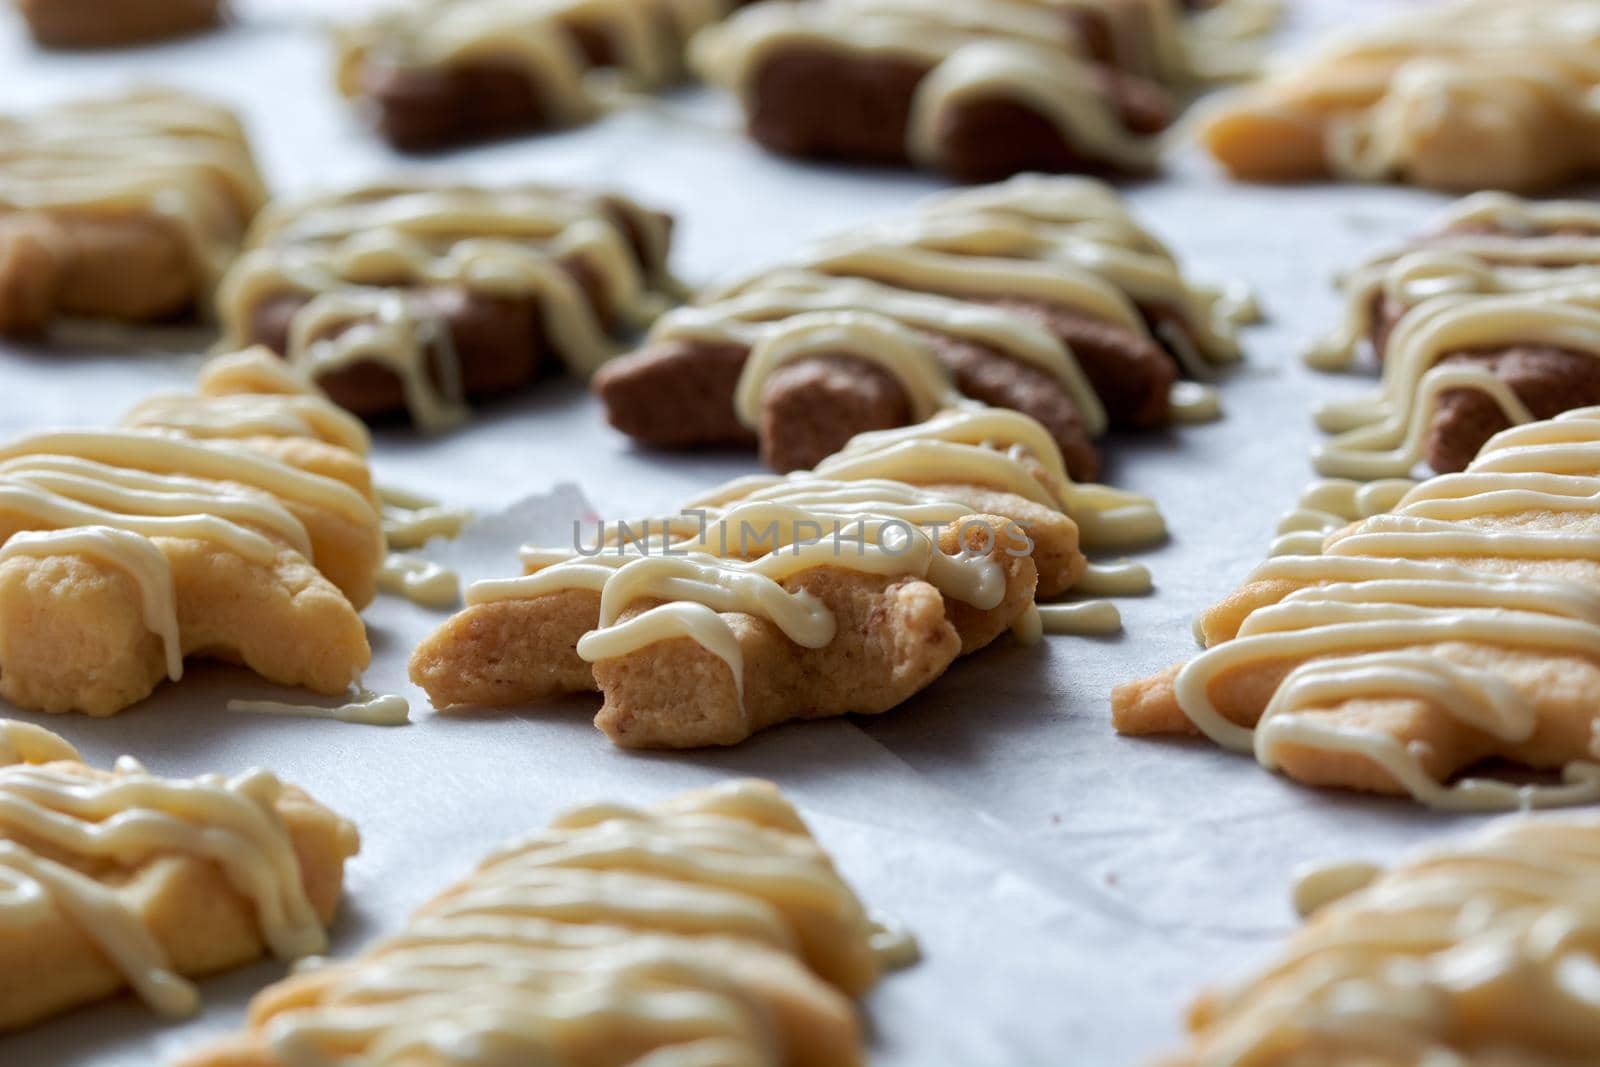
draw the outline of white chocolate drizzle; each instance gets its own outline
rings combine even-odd
[[[402,596],[424,607],[442,610],[455,606],[461,600],[461,585],[459,573],[438,563],[413,554],[389,552],[378,573],[379,590],[390,594]]]
[[[759,427],[763,385],[778,367],[800,360],[835,353],[846,353],[852,358],[873,364],[891,373],[905,389],[913,421],[923,421],[937,411],[961,402],[942,367],[915,335],[888,318],[861,311],[808,312],[785,319],[777,327],[767,331],[751,349],[735,393],[735,411],[746,427]]]
[[[365,457],[372,443],[365,425],[330,402],[306,376],[259,346],[212,356],[202,368],[195,393],[155,395],[139,403],[125,414],[120,425],[131,429],[160,430],[193,440],[248,441],[253,439],[294,438],[319,441]]]
[[[1281,517],[1270,552],[1272,556],[1317,554],[1326,536],[1354,522],[1390,511],[1418,484],[1404,477],[1363,482],[1349,479],[1318,479],[1305,489],[1295,508]]]
[[[108,468],[114,465],[133,471],[224,483],[211,491],[225,500],[229,482],[271,494],[282,501],[324,507],[363,525],[372,522],[375,508],[359,491],[333,478],[296,468],[251,449],[220,443],[193,441],[161,433],[133,430],[40,431],[0,448],[0,465],[31,456],[62,457]]]
[[[1190,382],[1179,382],[1174,384],[1169,402],[1171,418],[1178,423],[1192,424],[1210,422],[1221,418],[1222,410],[1219,391],[1209,384]]]
[[[434,538],[454,539],[460,535],[472,517],[471,511],[464,508],[449,507],[430,497],[393,486],[378,486],[377,490],[382,510],[384,532],[389,548],[402,550],[421,547]]]
[[[1116,596],[1120,597],[1137,596],[1149,593],[1153,588],[1153,580],[1149,569],[1143,565],[1126,560],[1121,560],[1111,564],[1091,563],[1083,577],[1074,586],[1075,592],[1091,596]]]
[[[1046,633],[1074,635],[1106,635],[1118,632],[1122,627],[1121,613],[1114,603],[1104,600],[1093,600],[1076,603],[1049,603],[1036,605],[1042,631]]]
[[[0,767],[24,764],[38,764],[62,761],[71,762],[82,762],[77,750],[63,738],[41,727],[14,720],[0,720]]]
[[[458,537],[472,516],[468,509],[446,507],[437,500],[392,486],[380,486],[377,490],[382,511],[384,533],[389,549],[377,575],[379,589],[383,592],[404,597],[424,607],[443,610],[460,604],[462,590],[459,574],[451,568],[404,550],[419,548],[435,538],[452,539]]]
[[[1352,861],[1310,866],[1296,873],[1291,897],[1294,908],[1301,917],[1309,917],[1328,905],[1364,888],[1382,873],[1382,868],[1374,864]]]
[[[361,688],[352,701],[332,707],[319,705],[261,700],[230,699],[225,707],[232,712],[295,717],[328,719],[361,725],[396,726],[409,724],[409,704],[405,698],[394,694],[382,694]]]
[[[70,747],[45,731],[7,722],[0,727],[0,926],[20,926],[56,911],[64,916],[113,962],[131,987],[158,1012],[171,1016],[189,1015],[199,1007],[196,989],[172,969],[132,899],[95,873],[110,868],[132,871],[163,856],[185,856],[220,866],[234,891],[249,901],[267,947],[286,960],[322,951],[325,931],[305,894],[300,866],[287,829],[274,807],[282,787],[271,774],[257,769],[228,779],[215,774],[188,780],[160,779],[126,756],[108,774],[83,767]]]
[[[1040,424],[1023,414],[996,408],[962,407],[906,428],[858,434],[846,447],[814,468],[814,475],[832,480],[887,479],[917,484],[956,482],[987,486],[1015,494],[1067,513],[1078,524],[1085,546],[1111,548],[1154,541],[1165,535],[1165,523],[1155,503],[1148,497],[1098,484],[1072,482],[1054,442]]]
[[[1044,633],[1043,622],[1036,602],[1029,606],[1011,627],[1011,634],[1018,643],[1025,646],[1035,645],[1042,640]]]
[[[871,921],[870,947],[878,959],[883,970],[894,971],[912,966],[921,961],[922,951],[916,936],[907,928],[884,917],[874,917]]]

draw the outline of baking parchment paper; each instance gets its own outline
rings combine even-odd
[[[280,696],[236,670],[192,664],[187,680],[110,721],[19,714],[63,733],[96,763],[128,751],[159,772],[185,775],[264,764],[360,823],[366,844],[349,871],[348,903],[334,929],[334,953],[351,953],[468,869],[489,848],[576,803],[607,798],[643,802],[735,774],[772,777],[794,797],[869,904],[912,927],[922,942],[924,962],[889,978],[868,999],[874,1063],[887,1067],[1118,1067],[1140,1063],[1178,1041],[1182,1007],[1203,984],[1248,972],[1294,924],[1286,898],[1292,868],[1316,857],[1389,857],[1470,824],[1400,803],[1298,789],[1202,742],[1119,740],[1109,728],[1108,690],[1189,654],[1191,617],[1261,559],[1274,522],[1308,480],[1312,399],[1350,395],[1368,383],[1315,376],[1297,363],[1303,344],[1336,319],[1331,274],[1420,227],[1446,198],[1404,189],[1233,187],[1185,158],[1168,179],[1128,190],[1139,212],[1200,275],[1253,283],[1271,319],[1247,335],[1248,364],[1224,383],[1225,420],[1108,444],[1108,480],[1156,495],[1174,532],[1168,545],[1137,556],[1155,571],[1156,594],[1124,603],[1125,633],[1109,639],[1053,638],[1031,649],[1002,640],[890,715],[774,728],[731,751],[641,755],[614,750],[590,725],[594,700],[459,718],[436,717],[404,676],[407,652],[443,616],[385,597],[367,613],[376,657],[367,684],[412,699],[413,725],[389,729],[225,712],[228,696]],[[797,165],[769,158],[737,136],[730,102],[693,89],[622,112],[591,128],[444,156],[421,167],[388,154],[331,92],[321,18],[353,7],[268,1],[246,6],[246,23],[218,36],[135,52],[61,56],[35,53],[11,19],[0,17],[0,105],[9,110],[147,80],[203,90],[242,109],[274,188],[297,193],[411,170],[494,181],[540,178],[613,185],[678,213],[678,272],[693,283],[780,257],[800,242],[906,208],[940,183],[924,176]],[[451,553],[471,577],[515,572],[515,544],[534,535],[563,536],[587,506],[615,518],[660,511],[756,464],[743,455],[658,456],[636,450],[605,426],[580,384],[554,382],[442,438],[380,432],[373,457],[381,481],[446,498],[491,518]],[[118,341],[92,330],[65,347],[0,346],[0,434],[57,424],[105,425],[145,394],[189,386],[208,336],[174,330]],[[271,961],[204,982],[205,1012],[188,1023],[167,1024],[127,998],[0,1040],[3,1067],[151,1065],[238,1023],[249,995],[284,971]],[[1371,17],[1394,4],[1295,0],[1286,38]]]

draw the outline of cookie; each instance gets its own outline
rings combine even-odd
[[[1506,427],[1600,402],[1600,347],[1591,340],[1600,318],[1600,207],[1581,201],[1528,202],[1501,194],[1480,194],[1456,204],[1435,232],[1399,251],[1377,257],[1345,279],[1346,315],[1338,330],[1310,355],[1314,365],[1325,368],[1346,367],[1364,346],[1382,358],[1384,379],[1379,391],[1350,402],[1326,405],[1317,413],[1320,426],[1338,434],[1317,452],[1316,464],[1324,474],[1365,479],[1408,476],[1420,459],[1439,472],[1462,470],[1491,435]]]
[[[645,809],[605,803],[567,813],[547,829],[495,851],[474,873],[418,910],[406,928],[355,957],[292,976],[256,997],[245,1033],[183,1060],[183,1067],[282,1067],[309,1059],[400,1057],[418,1064],[517,1062],[851,1067],[865,1061],[862,1030],[851,1001],[877,984],[886,940],[791,805],[767,782],[735,780]]]
[[[16,8],[26,21],[33,39],[42,46],[61,49],[117,48],[190,35],[214,28],[224,20],[226,9],[224,0],[16,0]]]
[[[209,314],[213,290],[237,251],[248,224],[266,197],[242,128],[231,111],[184,92],[148,88],[116,97],[67,103],[25,116],[0,118],[0,334],[37,334],[61,316],[143,323]]]
[[[696,304],[662,316],[641,351],[603,366],[593,382],[612,426],[645,443],[664,447],[757,444],[768,464],[781,472],[811,467],[860,432],[905,426],[970,400],[1025,412],[1049,428],[1075,479],[1093,480],[1101,462],[1093,441],[1109,428],[1150,429],[1186,415],[1173,406],[1174,384],[1182,371],[1198,377],[1238,358],[1237,327],[1252,311],[1240,292],[1211,289],[1188,280],[1169,251],[1132,218],[1111,188],[1088,179],[1028,177],[931,201],[913,217],[866,226],[807,250],[778,266],[704,293]]]
[[[268,954],[287,960],[315,954],[326,948],[325,929],[340,899],[344,864],[360,847],[354,826],[261,768],[230,776],[172,779],[153,775],[128,756],[107,771],[85,765],[66,741],[36,726],[0,719],[0,889],[0,910],[8,935],[0,941],[0,1031],[14,1030],[129,988],[162,1016],[186,1016],[199,1009],[199,993],[188,979],[238,967]]]
[[[880,713],[898,705],[942,675],[958,656],[987,644],[1018,622],[1033,603],[1036,574],[1022,530],[1005,519],[958,509],[961,518],[938,525],[933,536],[901,522],[893,528],[913,540],[896,552],[872,541],[887,521],[865,508],[841,530],[848,549],[825,539],[793,551],[797,530],[830,529],[825,513],[809,508],[771,528],[779,545],[754,559],[701,554],[693,542],[658,557],[617,551],[542,568],[526,578],[477,585],[468,592],[469,608],[419,647],[412,659],[412,678],[441,703],[472,685],[487,687],[507,674],[500,699],[546,697],[567,688],[598,689],[607,697],[595,723],[614,743],[626,747],[682,748],[737,744],[755,731],[791,718]],[[514,642],[529,652],[525,659],[497,661],[484,656],[485,649]],[[748,532],[740,514],[728,535],[739,545]],[[992,541],[987,553],[960,560],[962,550],[975,553]],[[593,670],[586,679],[574,655]]]
[[[1505,5],[1497,0],[1454,0],[1390,17],[1372,28],[1345,34],[1305,56],[1285,60],[1274,74],[1215,107],[1200,132],[1203,145],[1234,178],[1260,181],[1305,181],[1328,178],[1356,181],[1402,181],[1452,192],[1493,189],[1536,193],[1600,171],[1600,120],[1590,100],[1597,84],[1596,57],[1600,55],[1600,14],[1588,0],[1549,0]]]
[[[1502,293],[1545,287],[1553,282],[1585,280],[1600,267],[1600,209],[1583,200],[1531,200],[1503,193],[1482,191],[1459,200],[1425,233],[1394,250],[1379,254],[1339,280],[1346,307],[1340,324],[1307,353],[1305,362],[1318,369],[1329,370],[1349,368],[1365,350],[1381,362],[1385,356],[1389,336],[1407,312],[1437,295]]]
[[[1410,489],[1393,508],[1329,535],[1320,553],[1278,556],[1258,569],[1235,594],[1200,618],[1206,651],[1183,667],[1117,689],[1112,698],[1114,724],[1123,734],[1200,733],[1307,784],[1407,795],[1439,808],[1495,808],[1583,802],[1600,798],[1600,769],[1591,761],[1596,712],[1589,695],[1600,682],[1600,558],[1595,500],[1600,498],[1600,409],[1591,408],[1500,432],[1463,473],[1436,476]],[[1522,784],[1458,775],[1490,760],[1564,775],[1562,785]]]
[[[624,198],[537,186],[493,188],[421,184],[376,186],[267,208],[252,230],[248,249],[223,282],[219,303],[228,345],[264,344],[288,360],[344,407],[368,419],[407,417],[426,430],[446,427],[465,417],[469,403],[520,391],[542,376],[566,370],[587,375],[613,352],[615,334],[646,323],[667,303],[673,286],[666,265],[672,220]]]
[[[690,50],[694,68],[708,81],[739,95],[750,136],[769,150],[792,156],[931,168],[963,181],[993,181],[1028,171],[1149,173],[1157,164],[1159,136],[1171,124],[1182,94],[1204,78],[1193,57],[1209,52],[1191,39],[1184,5],[1166,0],[1136,3],[1092,2],[1049,8],[1001,0],[952,4],[937,0],[836,0],[799,4],[775,0],[750,6],[698,35]]]
[[[1569,980],[1593,965],[1593,952],[1578,932],[1600,869],[1600,821],[1570,817],[1557,819],[1509,818],[1462,842],[1430,850],[1388,869],[1363,863],[1340,864],[1308,871],[1296,894],[1311,907],[1308,920],[1272,962],[1247,979],[1204,995],[1190,1012],[1188,1049],[1159,1063],[1164,1067],[1204,1067],[1224,1063],[1277,1067],[1317,1064],[1512,1064],[1551,1067],[1588,1062],[1600,1055],[1600,1012]]]
[[[346,28],[338,36],[338,85],[342,94],[363,104],[381,135],[398,149],[418,152],[590,121],[604,111],[608,73],[629,90],[656,91],[683,78],[683,49],[689,37],[743,0],[433,0],[394,4],[368,20]]]
[[[1111,592],[1082,556],[1076,511],[1102,541],[1127,544],[1160,536],[1162,522],[1151,501],[1100,487],[1072,486],[1044,427],[1015,412],[969,409],[908,428],[860,438],[810,473],[740,479],[690,502],[678,516],[607,526],[593,543],[524,550],[525,577],[479,583],[468,591],[468,606],[417,647],[410,675],[440,709],[541,701],[568,692],[601,691],[606,698],[596,724],[619,746],[680,748],[732,744],[785,719],[886,712],[928,686],[956,661],[1014,628],[1023,639],[1117,623],[1111,605],[1036,605],[1035,597],[1082,591]],[[1134,585],[1147,590],[1148,574],[1137,568]]]
[[[123,429],[37,432],[0,448],[0,695],[20,706],[45,711],[112,715],[144,698],[164,679],[178,680],[189,654],[241,663],[269,680],[333,695],[347,690],[370,661],[370,650],[358,610],[373,597],[384,550],[379,514],[364,457],[351,446],[365,444],[365,429],[320,397],[270,391],[286,385],[276,360],[260,350],[213,363],[195,396],[159,398],[135,408]]]

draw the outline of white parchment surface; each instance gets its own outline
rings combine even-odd
[[[1157,593],[1124,605],[1125,634],[1109,639],[1052,638],[1032,649],[1001,640],[893,714],[776,728],[731,751],[641,755],[614,750],[590,725],[594,700],[466,718],[436,718],[404,676],[408,649],[443,616],[385,597],[367,613],[376,656],[368,684],[413,700],[413,725],[390,729],[226,713],[228,696],[279,695],[237,671],[195,666],[184,683],[111,720],[22,715],[61,731],[96,763],[129,751],[158,771],[184,775],[264,764],[357,821],[366,844],[350,868],[348,902],[334,930],[334,952],[351,953],[471,866],[488,848],[576,803],[606,798],[645,801],[734,774],[771,777],[791,793],[870,905],[909,924],[923,941],[924,962],[886,980],[868,1000],[875,1063],[887,1067],[1118,1067],[1140,1063],[1178,1041],[1182,1006],[1201,986],[1264,961],[1293,922],[1286,896],[1291,869],[1314,857],[1388,857],[1470,822],[1427,814],[1406,803],[1339,796],[1294,787],[1202,742],[1120,740],[1109,729],[1108,690],[1189,654],[1191,617],[1260,560],[1274,521],[1307,481],[1311,400],[1352,393],[1364,383],[1318,377],[1298,366],[1298,350],[1337,315],[1330,274],[1417,228],[1445,199],[1410,190],[1229,187],[1191,158],[1167,181],[1129,189],[1137,209],[1198,273],[1253,282],[1272,319],[1248,335],[1249,363],[1224,384],[1225,420],[1108,445],[1108,480],[1156,495],[1174,532],[1169,545],[1138,557],[1155,571]],[[734,134],[733,108],[713,94],[689,91],[581,130],[442,157],[420,169],[451,176],[606,183],[677,212],[679,271],[691,283],[776,258],[803,240],[905,208],[939,184],[931,178],[798,165],[768,158]],[[494,515],[457,553],[475,575],[515,572],[515,544],[538,533],[563,535],[587,499],[599,513],[626,518],[664,509],[756,463],[746,455],[666,457],[640,452],[605,426],[581,385],[558,383],[487,412],[469,427],[440,439],[382,432],[373,458],[380,478]],[[315,19],[344,5],[261,1],[242,27],[197,41],[123,54],[41,56],[0,11],[0,105],[9,110],[142,80],[184,84],[232,103],[246,115],[273,187],[295,193],[385,176],[405,166],[362,129],[328,86],[329,55]],[[92,334],[65,348],[0,347],[0,434],[56,424],[106,424],[144,394],[188,385],[209,337],[180,332],[146,335],[116,347]],[[249,995],[284,970],[271,962],[204,982],[205,1012],[185,1024],[164,1023],[130,1000],[97,1006],[0,1042],[3,1067],[150,1065],[238,1022]],[[1290,37],[1374,14],[1387,4],[1295,0]]]

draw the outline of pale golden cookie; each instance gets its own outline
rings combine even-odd
[[[1318,554],[1280,556],[1261,566],[1240,591],[1200,619],[1208,650],[1184,667],[1120,687],[1112,696],[1113,721],[1123,733],[1202,732],[1306,783],[1412,795],[1433,806],[1479,808],[1580,802],[1600,795],[1600,768],[1594,763],[1595,689],[1600,679],[1600,508],[1600,409],[1586,409],[1501,432],[1465,472],[1420,482],[1393,509],[1331,534]],[[1564,772],[1563,786],[1527,786],[1456,776],[1491,758],[1539,770]]]
[[[1582,1067],[1600,1058],[1600,1011],[1573,977],[1593,971],[1596,954],[1586,919],[1592,909],[1594,879],[1600,876],[1600,824],[1592,818],[1538,819],[1523,817],[1503,821],[1465,842],[1422,854],[1387,871],[1358,863],[1309,872],[1295,894],[1310,912],[1308,923],[1290,939],[1282,954],[1249,980],[1205,994],[1189,1013],[1189,1050],[1160,1062],[1163,1067],[1401,1067],[1437,1063],[1474,1067]]]
[[[735,645],[739,671],[730,670],[729,656],[684,636],[593,660],[595,681],[606,697],[595,723],[614,743],[625,747],[676,748],[736,744],[758,730],[790,719],[881,713],[897,706],[931,684],[961,655],[981,649],[1014,625],[1032,605],[1036,571],[1029,556],[1009,557],[997,546],[991,556],[1004,575],[1004,599],[984,611],[943,596],[937,586],[916,578],[887,578],[824,565],[781,582],[785,593],[819,602],[833,616],[837,634],[820,650],[791,641],[771,620],[734,611],[719,615]],[[975,514],[964,521],[975,529],[969,547],[977,548],[976,528],[1007,529],[1005,519]],[[940,531],[940,550],[952,554],[960,551],[955,524]],[[619,628],[648,614],[654,605],[647,600],[617,620]]]
[[[161,779],[126,757],[111,772],[84,766],[67,743],[35,726],[0,720],[0,909],[8,934],[0,940],[0,1030],[13,1030],[130,987],[162,1014],[185,1015],[197,1009],[197,993],[185,979],[236,967],[269,953],[288,959],[319,952],[341,893],[344,863],[360,846],[356,828],[296,789],[257,769],[231,778]]]
[[[349,960],[292,977],[257,997],[247,1032],[184,1061],[186,1067],[284,1067],[306,1053],[361,1058],[383,1052],[420,1067],[498,1063],[687,1064],[696,1067],[850,1067],[863,1061],[862,1032],[849,999],[870,990],[879,976],[881,935],[794,811],[771,784],[746,780],[683,796],[649,810],[601,804],[560,817],[551,829],[499,850],[472,875],[419,910],[405,930]]]
[[[342,487],[322,486],[327,491],[284,493],[281,503],[305,526],[317,568],[344,593],[358,610],[367,607],[376,593],[376,574],[384,554],[377,493],[367,459],[370,437],[361,422],[336,407],[308,381],[259,346],[211,358],[202,370],[195,395],[157,396],[135,406],[122,421],[127,427],[159,429],[225,448],[235,446]]]
[[[577,642],[599,624],[600,592],[573,588],[535,597],[469,605],[446,621],[413,651],[409,667],[411,679],[425,690],[436,707],[471,706],[502,706],[548,699],[566,693],[598,690],[591,665],[577,654]]]
[[[140,323],[209,313],[213,289],[238,250],[248,224],[266,197],[241,125],[230,110],[178,91],[146,89],[107,99],[73,102],[24,117],[0,118],[0,333],[38,333],[60,316]]]
[[[23,707],[111,715],[146,697],[163,678],[178,679],[190,654],[239,662],[275,682],[337,695],[356,681],[371,655],[358,610],[372,598],[385,547],[365,456],[365,431],[303,384],[299,393],[238,391],[257,379],[268,389],[289,387],[271,356],[257,351],[220,359],[205,372],[198,395],[155,398],[136,408],[125,431],[45,431],[0,449],[0,693]]]
[[[797,643],[772,619],[731,608],[716,613],[695,603],[694,610],[713,627],[712,647],[669,624],[660,638],[610,654],[579,655],[579,643],[589,634],[624,633],[653,609],[682,610],[646,595],[602,627],[602,594],[582,588],[561,589],[557,573],[551,591],[472,604],[418,647],[412,656],[411,675],[440,708],[460,704],[498,705],[599,688],[607,697],[596,723],[616,744],[632,747],[689,747],[737,743],[755,731],[790,718],[888,711],[931,683],[961,654],[979,649],[1012,626],[1032,607],[1036,573],[1031,556],[1007,554],[1006,543],[1023,544],[1021,530],[999,516],[972,514],[940,531],[941,550],[955,559],[958,529],[970,528],[971,548],[980,549],[984,530],[1001,531],[986,555],[1003,590],[998,602],[981,610],[962,603],[913,573],[872,574],[850,570],[848,549],[840,566],[821,562],[771,584],[771,595],[807,605],[814,614],[826,614],[831,638],[815,649]]]
[[[1071,483],[1047,432],[1020,413],[972,407],[897,432],[864,435],[810,473],[740,479],[707,493],[673,518],[606,524],[593,544],[568,548],[524,548],[524,577],[478,583],[468,593],[468,606],[421,643],[411,656],[411,677],[439,708],[506,705],[599,689],[606,697],[596,723],[616,744],[633,747],[687,747],[737,743],[757,730],[790,719],[888,711],[930,684],[961,655],[982,649],[1010,628],[1031,641],[1044,629],[1070,630],[1041,616],[1035,597],[1069,592],[1092,572],[1079,546],[1078,511],[1104,536],[1129,540],[1160,533],[1160,516],[1146,498]],[[1149,576],[1135,568],[1124,591],[1134,591]]]
[[[591,666],[577,654],[576,643],[599,623],[600,593],[583,588],[524,598],[473,604],[455,615],[419,645],[412,656],[412,676],[439,708],[457,705],[496,706],[547,699],[560,694],[598,689]],[[974,513],[994,514],[1019,525],[1033,545],[1032,557],[1038,577],[1036,595],[1042,598],[1064,594],[1084,575],[1088,563],[1079,548],[1077,525],[1061,511],[1021,496],[978,485],[934,485],[919,487],[936,496],[966,504]],[[741,487],[750,492],[752,482]]]
[[[1349,180],[1399,180],[1440,189],[1466,191],[1490,188],[1535,192],[1592,174],[1600,167],[1600,120],[1590,99],[1600,79],[1600,15],[1589,0],[1455,0],[1392,16],[1373,28],[1343,35],[1309,56],[1285,59],[1277,73],[1212,110],[1201,134],[1205,147],[1234,177],[1263,181],[1302,181],[1331,177]]]

